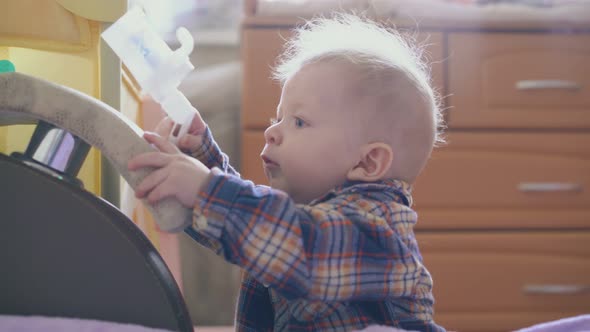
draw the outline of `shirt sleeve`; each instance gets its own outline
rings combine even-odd
[[[383,218],[379,218],[359,206],[372,203],[353,196],[330,200],[313,206],[296,205],[284,192],[257,185],[223,173],[214,168],[207,188],[202,192],[194,212],[207,219],[207,224],[203,229],[194,223],[189,235],[198,234],[211,240],[226,260],[243,268],[259,281],[274,289],[288,300],[304,298],[313,301],[377,300],[397,296],[412,296],[420,277],[422,265],[419,259]],[[378,209],[380,202],[373,202]]]
[[[240,174],[229,164],[229,157],[224,153],[221,150],[217,143],[216,143],[208,126],[202,136],[202,143],[200,147],[195,151],[193,151],[190,155],[200,161],[209,168],[217,167],[226,173],[240,177]]]

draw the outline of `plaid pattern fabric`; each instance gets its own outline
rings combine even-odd
[[[191,156],[200,161],[209,168],[217,167],[225,171],[226,173],[234,175],[239,176],[239,174],[229,163],[229,158],[221,150],[213,138],[212,134],[208,126],[202,136],[202,141],[201,145],[198,149],[191,153]]]
[[[194,210],[195,217],[206,217],[207,227],[201,230],[195,222],[186,232],[198,241],[214,249],[228,261],[245,269],[236,317],[236,330],[244,331],[348,331],[376,324],[422,331],[445,331],[433,322],[432,278],[423,264],[413,232],[417,216],[411,208],[410,186],[402,181],[388,180],[375,183],[350,182],[334,189],[326,195],[308,205],[296,205],[285,193],[240,179],[228,166],[227,161],[207,131],[204,138],[205,146],[197,155],[210,167],[223,166],[223,170],[214,167],[206,189],[200,193],[200,198]]]

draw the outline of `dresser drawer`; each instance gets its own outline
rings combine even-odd
[[[417,237],[424,261],[434,280],[435,320],[450,330],[469,331],[508,331],[555,319],[587,313],[590,304],[590,231],[570,232],[514,232],[418,233]]]
[[[419,227],[430,228],[468,228],[579,227],[590,226],[590,134],[532,133],[463,133],[453,132],[448,135],[448,145],[435,151],[422,174],[418,177],[414,189],[414,205],[420,216]]]
[[[277,58],[282,51],[285,40],[291,36],[291,32],[286,29],[264,29],[248,28],[243,30],[242,55],[244,65],[243,74],[243,85],[241,119],[243,128],[250,129],[267,129],[270,119],[276,117],[276,109],[280,100],[281,88],[279,83],[271,78],[272,70],[277,63]],[[417,43],[425,45],[425,58],[432,62],[432,76],[433,84],[438,91],[443,93],[443,69],[441,59],[443,59],[443,37],[441,33],[430,33],[424,32],[416,36]]]
[[[496,128],[590,128],[590,35],[491,33],[451,33],[448,38],[449,52],[449,101],[451,106],[449,126],[453,128],[483,127]]]

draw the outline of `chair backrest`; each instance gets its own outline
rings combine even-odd
[[[76,186],[6,155],[0,154],[0,257],[0,314],[57,316],[127,323],[178,331],[193,331],[192,323],[178,287],[162,259],[150,242],[132,222],[111,204]]]

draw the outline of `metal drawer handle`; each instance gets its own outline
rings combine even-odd
[[[518,189],[522,192],[581,192],[583,189],[583,185],[578,183],[556,182],[523,182],[518,185]]]
[[[523,287],[523,292],[529,294],[569,295],[580,294],[590,291],[590,285],[579,285],[557,284],[530,284]]]
[[[516,90],[529,90],[552,89],[578,90],[582,88],[581,84],[573,81],[565,80],[555,80],[550,79],[546,80],[521,80],[516,83]]]

